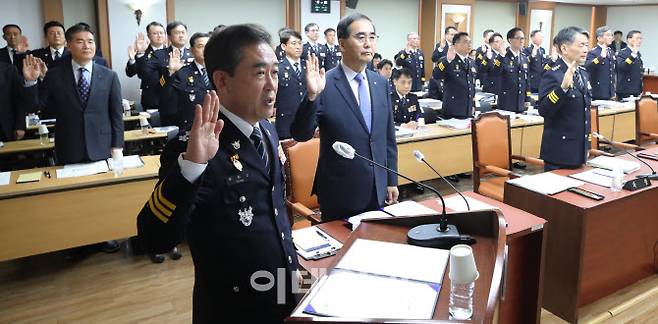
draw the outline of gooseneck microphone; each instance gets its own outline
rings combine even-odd
[[[336,141],[332,146],[335,152],[340,156],[347,159],[353,159],[357,157],[387,171],[395,174],[415,184],[431,191],[439,197],[442,205],[442,212],[439,220],[439,224],[426,224],[417,226],[408,231],[407,237],[410,244],[427,247],[449,248],[456,244],[471,244],[475,241],[469,235],[460,235],[456,227],[448,224],[446,214],[445,203],[443,197],[436,189],[414,180],[396,171],[358,154],[352,146],[343,142]]]
[[[469,203],[467,199],[460,190],[459,190],[455,187],[448,181],[434,168],[426,161],[423,154],[418,150],[413,150],[413,154],[417,161],[425,164],[437,175],[446,183],[456,192],[461,196],[465,203],[468,211],[472,210],[471,209]]]
[[[628,150],[622,149],[621,150],[622,152],[631,156],[635,159],[646,165],[651,171],[651,173],[649,174],[645,174],[637,175],[637,178],[647,178],[651,180],[658,180],[658,173],[654,170],[652,166],[645,161],[627,151]],[[612,142],[605,137],[597,132],[592,132],[592,135],[598,139],[605,143],[610,143]]]

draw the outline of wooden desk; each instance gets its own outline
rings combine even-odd
[[[399,172],[419,181],[431,180],[438,178],[430,169],[419,164],[413,155],[413,150],[420,150],[425,155],[425,159],[432,165],[444,176],[472,172],[473,165],[472,154],[472,141],[470,129],[462,130],[455,130],[433,124],[427,126],[423,132],[419,132],[410,137],[397,139],[398,149],[398,168]],[[635,136],[635,117],[634,108],[628,106],[600,110],[600,130],[603,135],[614,140],[623,142],[633,140]],[[540,154],[541,140],[543,132],[543,121],[529,122],[519,119],[511,120],[512,154],[538,158]],[[398,177],[399,184],[408,184],[407,180]]]
[[[130,129],[139,128],[139,121],[140,115],[133,115],[129,116],[123,116],[124,126],[126,129]],[[38,137],[37,131],[38,129],[38,125],[30,125],[26,127],[26,136],[34,137]],[[47,126],[50,132],[54,132],[56,128],[56,123],[46,123]],[[151,118],[150,114],[146,113],[145,118],[150,119]]]
[[[500,323],[538,323],[540,318],[541,298],[543,289],[542,278],[544,242],[546,241],[545,220],[518,209],[473,192],[466,192],[465,195],[501,209],[508,224],[506,229],[508,252],[507,270],[504,280],[504,287],[501,293],[501,301],[499,309]],[[314,261],[307,261],[300,257],[298,258],[300,266],[311,274],[314,278],[318,278],[335,262],[336,256]],[[351,233],[344,221],[331,221],[317,226],[340,242],[346,242]],[[442,209],[438,199],[430,199],[421,203],[438,212]]]
[[[551,196],[542,195],[510,184],[505,185],[505,203],[524,210],[547,220],[550,230],[546,245],[546,260],[544,268],[544,282],[543,307],[567,321],[574,322],[578,321],[578,309],[655,273],[653,261],[656,256],[655,244],[658,240],[658,187],[655,182],[651,187],[633,192],[625,191],[614,193],[606,188],[592,184],[585,184],[583,188],[602,194],[607,198],[599,202],[568,192],[564,192]],[[583,171],[587,167],[576,170],[559,170],[553,172],[563,176]],[[625,178],[629,179],[638,174],[648,172],[648,168],[644,167]],[[658,163],[647,160],[654,168],[658,168]],[[627,155],[619,157],[631,160]],[[657,152],[655,145],[650,151]]]
[[[148,198],[156,183],[159,164],[159,156],[144,156],[145,167],[135,169],[126,169],[122,175],[115,178],[112,172],[84,177],[56,179],[56,167],[16,171],[12,171],[10,185],[0,186],[0,261],[2,261],[110,240],[129,237],[136,235],[136,216]],[[51,173],[51,178],[42,177],[40,182],[16,184],[17,177],[23,173],[47,170]]]
[[[473,314],[472,321],[478,323],[490,323],[494,320],[495,310],[498,304],[504,256],[504,221],[500,212],[486,211],[488,212],[476,212],[468,217],[459,217],[455,215],[448,215],[448,221],[452,224],[456,224],[462,232],[473,236],[477,242],[472,247],[477,267],[480,275],[475,286],[473,297]],[[414,225],[432,223],[436,216],[414,218],[419,223],[404,217],[386,219],[376,223],[364,221],[347,240],[343,247],[333,259],[334,263],[329,266],[329,272],[348,250],[354,241],[359,238],[406,244],[408,230]],[[446,269],[432,319],[445,321],[449,319],[448,308],[450,289],[449,271]],[[314,322],[315,318],[302,315],[303,307],[309,295],[308,293],[286,321],[297,322]],[[373,321],[364,319],[352,319],[347,322],[356,323]],[[396,323],[400,322],[419,323],[423,321],[413,321],[395,320]],[[334,321],[339,320],[334,318],[324,318],[324,320]]]
[[[54,141],[44,145],[41,145],[39,139],[28,139],[24,140],[4,142],[4,147],[0,148],[0,155],[7,154],[13,154],[31,152],[35,152],[54,149]],[[141,130],[136,130],[124,131],[124,142],[131,142],[155,139],[167,139],[167,132],[152,132],[148,134],[143,134]]]
[[[643,90],[642,92],[644,93],[648,91],[654,93],[654,94],[658,93],[658,75],[654,74],[644,74],[643,77]]]

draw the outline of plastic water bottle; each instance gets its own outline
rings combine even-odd
[[[473,313],[473,303],[474,281],[469,283],[462,284],[456,283],[451,283],[451,289],[449,303],[449,311],[451,318],[455,320],[467,320],[471,318]]]
[[[124,169],[123,156],[122,151],[118,150],[114,150],[112,153],[112,166],[113,172],[115,177],[121,176],[123,173]]]
[[[613,169],[611,186],[610,188],[612,192],[618,192],[622,191],[623,187],[624,173],[622,169],[618,167],[617,167]]]

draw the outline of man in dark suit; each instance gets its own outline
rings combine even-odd
[[[138,234],[148,252],[158,253],[169,250],[185,237],[188,241],[194,262],[193,323],[282,323],[297,303],[294,295],[298,274],[297,255],[293,245],[284,196],[285,181],[277,148],[279,138],[275,129],[267,120],[273,111],[277,88],[276,71],[278,61],[272,48],[270,35],[261,28],[251,25],[233,25],[211,36],[205,51],[206,63],[216,90],[205,96],[203,107],[197,105],[192,131],[168,143],[161,157],[160,178],[150,198],[139,214],[137,221]]]
[[[48,68],[49,69],[53,68],[65,55],[69,55],[68,50],[66,47],[65,30],[63,24],[57,21],[50,21],[44,24],[43,30],[48,46],[43,48],[37,49],[31,52],[33,56],[38,58],[45,62]]]
[[[58,164],[64,164],[95,161],[109,158],[113,150],[122,150],[124,126],[122,117],[121,90],[118,77],[115,72],[93,62],[96,48],[93,31],[78,23],[67,30],[66,37],[71,57],[48,71],[43,82],[49,90],[43,93],[35,86],[29,88],[32,93],[29,102],[30,111],[43,110],[45,116],[57,119],[57,140],[55,144],[55,153]],[[24,62],[24,76],[27,83],[33,86],[42,72],[34,57],[29,55]]]
[[[523,31],[516,27],[507,32],[507,39],[510,45],[503,59],[501,79],[501,89],[498,95],[498,99],[497,104],[499,109],[520,113],[524,111],[529,103],[531,94],[528,81],[528,58],[522,51],[525,38]]]
[[[308,65],[307,76],[308,97],[302,102],[291,127],[293,138],[298,141],[307,141],[313,136],[317,126],[320,132],[320,152],[313,190],[318,196],[323,221],[346,218],[370,210],[376,210],[386,203],[394,203],[398,199],[397,176],[362,160],[347,160],[337,155],[332,148],[334,141],[343,141],[353,146],[358,153],[392,169],[397,169],[397,149],[388,82],[376,73],[366,69],[367,63],[371,60],[377,38],[373,24],[367,16],[357,13],[345,17],[337,24],[337,35],[343,54],[343,60],[339,66],[326,73],[318,68],[317,58],[312,58]]]
[[[620,51],[616,58],[617,80],[617,84],[616,91],[618,100],[632,96],[638,96],[642,93],[643,83],[642,77],[643,69],[643,63],[642,56],[639,50],[641,46],[643,37],[640,31],[633,30],[628,33],[627,38],[628,46]]]
[[[327,28],[324,32],[326,43],[320,46],[320,50],[319,54],[320,64],[321,68],[323,68],[327,71],[331,70],[339,64],[342,57],[342,54],[339,46],[335,44],[336,36],[336,31],[332,28]]]
[[[554,42],[561,56],[552,68],[543,75],[541,80],[539,97],[540,99],[538,108],[540,115],[544,117],[544,128],[542,138],[540,157],[545,161],[545,171],[564,168],[578,168],[584,164],[587,158],[591,140],[590,127],[590,112],[591,96],[588,87],[588,72],[581,66],[586,60],[589,40],[587,32],[580,27],[569,27],[559,31]]]
[[[141,62],[148,61],[154,59],[153,52],[164,48],[166,40],[164,26],[158,22],[153,21],[146,26],[148,41],[143,33],[139,33],[134,43],[129,50],[129,58],[125,70],[127,76],[132,77],[137,74],[141,81],[140,85],[141,93],[141,103],[143,110],[152,109],[157,109],[159,102],[158,90],[159,86],[159,80],[155,77],[149,78],[147,73],[145,76],[141,72],[145,69],[138,69],[137,59],[144,58]]]
[[[205,61],[203,52],[210,35],[206,33],[194,33],[190,39],[190,50],[194,59],[193,63],[184,66],[174,74],[163,90],[165,99],[160,105],[166,106],[171,105],[171,107],[164,108],[169,111],[176,111],[177,115],[177,125],[180,130],[186,130],[190,128],[192,124],[196,104],[202,104],[205,94],[212,90],[212,85],[205,66]]]
[[[453,38],[458,32],[456,28],[452,26],[447,26],[444,31],[444,35],[441,42],[436,44],[432,56],[432,62],[435,63],[439,62],[440,58],[446,56],[448,50],[451,46],[453,42]]]
[[[616,61],[614,53],[609,46],[612,41],[612,33],[610,27],[603,26],[596,29],[596,36],[598,45],[589,52],[585,63],[585,67],[590,75],[591,91],[593,100],[609,100],[615,96],[615,69]]]
[[[447,49],[447,55],[440,59],[433,71],[433,79],[442,80],[444,85],[444,90],[442,110],[442,114],[447,118],[458,118],[462,119],[471,117],[473,113],[475,89],[476,68],[475,63],[467,56],[471,49],[471,40],[467,33],[461,32],[454,35],[452,46]]]
[[[610,47],[617,56],[621,50],[627,47],[627,43],[622,40],[623,36],[623,32],[618,30],[614,32],[614,39]]]
[[[307,42],[303,44],[302,60],[306,60],[309,55],[313,54],[319,56],[320,43],[318,43],[319,37],[319,26],[315,23],[312,22],[307,24],[304,28],[306,39],[307,37]]]
[[[275,125],[280,138],[287,139],[291,137],[291,132],[290,128],[294,117],[299,106],[306,94],[306,64],[301,60],[302,47],[301,35],[293,30],[289,29],[281,33],[280,41],[286,56],[279,64],[278,75],[278,88],[275,105],[276,111],[276,118]]]
[[[531,44],[522,51],[528,59],[528,80],[530,91],[533,93],[537,93],[546,60],[546,53],[542,45],[544,37],[542,32],[539,30],[535,30],[530,33]]]
[[[405,68],[394,71],[392,77],[395,87],[395,91],[392,92],[391,97],[392,106],[394,117],[394,122],[398,125],[402,125],[409,124],[408,127],[415,129],[417,125],[415,123],[421,115],[421,111],[417,95],[410,93],[412,82],[412,76],[410,71]]]
[[[20,73],[22,69],[21,61],[25,51],[26,51],[24,38],[22,35],[22,30],[18,25],[12,24],[3,25],[3,39],[6,41],[7,45],[0,49],[0,62],[8,63],[15,66]]]
[[[4,62],[0,62],[0,142],[18,140],[22,139],[25,134],[25,115],[23,106],[24,104],[24,92],[21,78],[15,66]]]
[[[170,46],[164,49],[156,50],[150,55],[144,55],[136,59],[138,75],[150,85],[155,83],[155,94],[160,115],[160,120],[162,125],[176,125],[177,121],[177,114],[173,107],[160,105],[164,95],[163,90],[172,75],[185,65],[189,64],[194,60],[191,55],[190,51],[185,46],[187,39],[187,26],[179,21],[173,21],[167,25],[166,30],[170,44]]]
[[[407,44],[405,49],[397,53],[394,58],[395,58],[396,65],[409,70],[412,74],[412,78],[413,82],[411,91],[421,91],[425,82],[424,69],[424,56],[421,49],[419,47],[420,43],[419,34],[412,32],[407,35]]]

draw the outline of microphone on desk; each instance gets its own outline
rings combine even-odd
[[[417,161],[425,164],[437,175],[446,183],[456,192],[461,196],[465,203],[468,211],[471,211],[470,206],[468,201],[461,191],[459,190],[448,181],[434,168],[426,161],[423,154],[419,150],[415,150],[414,149],[413,154]]]
[[[408,231],[407,237],[410,244],[419,246],[441,248],[445,249],[457,244],[471,244],[475,241],[468,235],[460,235],[455,225],[449,225],[447,220],[445,204],[443,197],[436,189],[414,180],[396,171],[358,154],[352,146],[343,142],[336,141],[332,146],[335,152],[340,156],[347,159],[353,159],[357,157],[387,171],[395,174],[415,184],[431,191],[439,197],[442,205],[442,210],[438,224],[426,224],[417,226]]]
[[[631,156],[642,163],[646,165],[651,171],[651,173],[647,174],[643,174],[637,175],[637,178],[647,178],[651,180],[658,180],[658,173],[654,170],[652,166],[645,161],[634,155],[622,148],[621,149],[622,152]],[[597,132],[592,132],[592,135],[603,142],[611,143],[613,142],[609,140],[604,136],[602,135]]]

